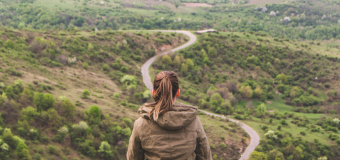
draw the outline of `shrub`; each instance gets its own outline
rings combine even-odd
[[[91,124],[98,124],[100,122],[101,112],[98,106],[94,105],[92,106],[91,106],[88,113],[89,113],[90,119]]]
[[[171,57],[168,55],[164,55],[161,60],[162,60],[162,63],[167,65],[171,65],[172,63]]]
[[[324,86],[327,88],[330,88],[330,84],[326,83]]]
[[[234,117],[236,118],[234,119],[243,120],[244,119],[241,115],[237,114],[236,113]]]
[[[125,66],[122,66],[120,69],[121,71],[126,73],[127,72],[129,71],[129,68]]]
[[[18,156],[24,159],[24,157],[30,156],[28,155],[30,154],[27,155],[28,148],[26,144],[22,141],[20,141],[17,146],[16,149]],[[24,151],[25,148],[27,151]]]
[[[268,126],[265,126],[265,125],[260,128],[263,130],[267,130],[268,128]]]
[[[14,49],[14,45],[13,40],[12,42],[9,38],[5,43],[5,47],[7,48]]]
[[[52,94],[47,93],[45,94],[44,94],[41,104],[42,109],[44,110],[48,110],[50,108],[54,108],[55,102],[55,100]]]
[[[86,70],[90,67],[88,63],[84,62],[83,64],[82,62],[82,67]]]
[[[103,66],[103,70],[106,71],[110,70],[109,69],[109,65],[105,64]]]
[[[288,124],[285,120],[281,120],[280,123],[280,124],[284,125],[288,125]]]
[[[68,99],[67,99],[65,100],[64,100],[62,104],[62,108],[64,111],[66,116],[72,118],[75,113],[76,109],[75,105]]]
[[[299,133],[304,136],[306,135],[306,133],[302,131]]]
[[[49,145],[47,149],[48,153],[51,154],[57,155],[57,152],[55,147],[51,145]]]
[[[42,157],[39,153],[35,153],[33,157],[33,160],[41,160],[42,158]]]
[[[86,99],[91,95],[89,94],[91,94],[89,90],[85,89],[82,91],[82,93],[81,98]]]
[[[222,142],[219,144],[220,149],[221,148],[226,148],[227,146],[228,145]]]

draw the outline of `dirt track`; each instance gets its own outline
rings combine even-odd
[[[190,39],[187,43],[183,44],[183,45],[171,50],[157,55],[151,58],[146,62],[143,64],[141,72],[142,72],[143,80],[148,89],[152,90],[154,88],[153,87],[150,76],[149,77],[149,72],[148,70],[151,64],[155,61],[158,56],[160,56],[174,52],[187,47],[193,44],[194,44],[197,39],[195,35],[188,31],[180,31],[160,30],[155,30],[153,31],[170,32],[174,32],[183,34],[189,37]],[[239,122],[238,121],[233,119],[229,119],[229,120],[237,123],[249,134],[251,138],[251,142],[250,144],[242,155],[240,159],[241,160],[247,160],[251,154],[259,144],[260,138],[256,131],[247,125]],[[203,110],[199,110],[202,112],[206,114],[211,116],[220,117],[224,119],[226,119],[226,117],[212,113]]]

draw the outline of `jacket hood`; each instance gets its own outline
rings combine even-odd
[[[187,105],[185,105],[181,103],[178,103],[173,105],[169,111],[159,116],[158,121],[154,121],[161,127],[167,130],[178,130],[183,128],[189,125],[196,118],[197,114],[197,108],[193,106]],[[149,114],[153,108],[154,107],[149,107],[143,106],[139,108],[139,110],[141,117],[150,120]]]

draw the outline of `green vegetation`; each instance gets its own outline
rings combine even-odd
[[[196,105],[203,109],[230,116],[252,126],[261,136],[261,144],[249,159],[339,159],[339,95],[339,35],[340,3],[336,0],[295,0],[291,1],[257,0],[222,0],[144,1],[96,0],[50,0],[48,4],[42,0],[22,0],[18,1],[0,0],[0,73],[0,159],[89,159],[95,157],[99,159],[124,159],[128,140],[134,120],[140,116],[135,112],[141,104],[150,101],[152,95],[143,84],[140,72],[140,68],[147,59],[172,47],[177,46],[187,41],[187,37],[179,34],[148,31],[123,31],[135,29],[152,29],[197,30],[205,28],[216,28],[218,32],[198,36],[198,41],[188,49],[159,58],[150,70],[153,75],[162,70],[174,70],[180,75],[181,101]],[[234,123],[222,121],[216,118],[200,115],[201,120],[210,141],[214,159],[238,159],[240,147],[244,150],[249,142],[248,136]],[[185,2],[190,2],[211,7],[187,7]]]
[[[288,135],[294,142],[294,150],[303,151],[306,159],[318,158],[322,156],[335,157],[334,153],[337,149],[338,132],[339,128],[337,124],[333,122],[333,117],[339,114],[336,108],[338,102],[336,96],[338,91],[332,90],[337,85],[330,87],[325,84],[339,84],[338,79],[333,76],[340,73],[336,66],[338,58],[315,54],[311,51],[307,52],[295,47],[285,47],[276,44],[274,39],[262,40],[268,38],[260,35],[256,36],[251,33],[219,33],[202,34],[199,42],[190,48],[161,58],[153,64],[154,72],[162,70],[176,70],[179,74],[181,83],[182,99],[198,106],[204,109],[211,110],[217,113],[233,115],[235,119],[241,120],[253,127],[263,136],[263,141],[257,149],[259,156],[264,153],[266,156],[278,148],[281,155],[281,151],[285,159],[301,157],[281,150],[288,146],[280,143]],[[272,141],[264,135],[270,131],[277,136],[277,141]],[[321,66],[325,70],[313,69],[313,66]],[[318,146],[316,148],[306,149],[310,145]],[[327,152],[327,148],[333,148],[334,152]],[[326,96],[319,94],[326,91]],[[326,148],[323,152],[318,148]],[[321,151],[317,154],[313,154],[317,151]]]

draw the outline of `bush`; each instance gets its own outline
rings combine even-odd
[[[219,144],[220,149],[221,147],[222,149],[227,147],[227,144],[222,142]]]
[[[88,63],[84,62],[83,64],[82,62],[82,67],[86,70],[90,67]]]
[[[89,90],[85,89],[82,91],[82,93],[81,98],[86,99],[91,95],[89,94],[91,94]]]
[[[103,66],[103,70],[106,71],[110,70],[109,69],[109,65],[105,64]]]
[[[277,129],[281,131],[282,126],[280,124]]]
[[[58,155],[55,147],[51,145],[49,145],[47,149],[48,153],[51,154]]]
[[[47,135],[43,134],[42,136],[41,134],[40,141],[41,142],[44,144],[46,144],[50,143],[50,139]]]
[[[122,66],[120,69],[121,71],[126,73],[127,72],[129,71],[129,68],[125,66]]]
[[[304,136],[306,135],[306,133],[302,131],[299,133]]]
[[[62,104],[62,108],[64,111],[66,116],[72,118],[75,113],[76,109],[75,105],[68,99],[67,99],[65,100],[64,100]]]
[[[234,119],[243,120],[244,119],[241,115],[237,114],[236,113],[234,117],[236,118]]]
[[[280,124],[284,125],[288,125],[288,124],[285,120],[281,120],[280,123]]]
[[[35,153],[33,157],[33,160],[42,160],[42,156],[38,153]]]
[[[330,88],[330,84],[326,83],[324,86],[327,88]]]
[[[98,106],[94,105],[92,106],[91,106],[88,113],[90,117],[90,120],[91,124],[98,124],[100,121],[101,116],[101,112]]]

